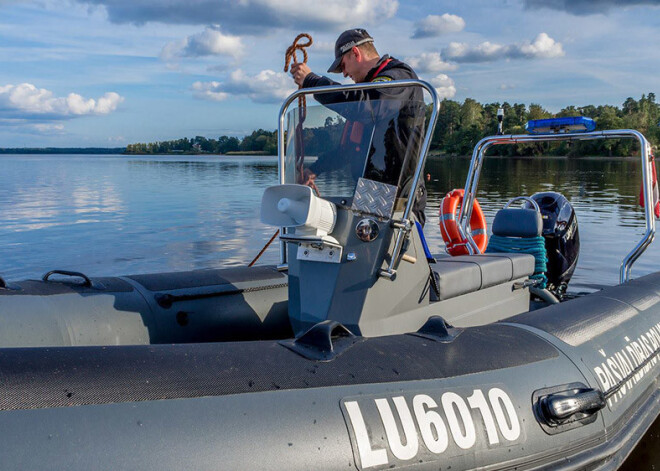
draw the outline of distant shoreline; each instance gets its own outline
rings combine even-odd
[[[120,154],[125,153],[126,147],[108,148],[91,147],[85,148],[49,148],[0,148],[0,154],[97,154],[101,155],[106,154]]]
[[[273,154],[262,151],[231,151],[226,153],[198,152],[179,152],[159,153],[137,152],[122,152],[122,154],[127,155],[158,155],[175,156],[179,155],[194,156],[272,156]]]
[[[0,148],[0,155],[12,154],[27,155],[60,155],[64,154],[85,155],[107,155],[111,154],[134,155],[158,155],[175,156],[179,155],[194,156],[265,156],[273,155],[266,152],[260,151],[234,151],[223,154],[202,152],[171,152],[167,153],[127,152],[125,147],[119,148]]]

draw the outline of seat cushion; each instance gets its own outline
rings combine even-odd
[[[481,272],[477,264],[461,262],[456,262],[451,259],[444,259],[438,262],[433,266],[434,271],[438,274],[439,300],[449,299],[460,295],[479,290],[481,286]]]
[[[478,255],[478,257],[496,257],[508,259],[510,261],[512,268],[511,280],[533,275],[535,270],[535,259],[533,255],[518,253],[490,253],[483,255]]]
[[[533,256],[526,254],[498,254],[490,254],[468,255],[438,259],[437,263],[432,267],[438,275],[438,281],[440,293],[439,299],[444,300],[528,276],[533,275],[535,260]]]
[[[486,288],[492,286],[511,280],[513,273],[513,265],[510,259],[503,257],[492,257],[488,255],[466,255],[454,257],[454,261],[474,264],[479,267],[481,274],[481,282],[480,289]]]

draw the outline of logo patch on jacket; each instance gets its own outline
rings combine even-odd
[[[385,82],[392,81],[393,79],[389,77],[385,76],[381,76],[383,77],[378,77],[374,78],[371,82]]]

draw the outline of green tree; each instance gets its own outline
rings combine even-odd
[[[552,114],[543,108],[541,105],[532,103],[530,104],[527,118],[529,120],[534,120],[547,119],[552,118]]]

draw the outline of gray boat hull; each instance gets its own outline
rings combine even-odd
[[[494,324],[461,329],[448,336],[443,330],[372,338],[358,337],[330,361],[310,360],[277,339],[236,342],[213,341],[209,326],[195,326],[202,304],[229,297],[210,295],[220,284],[174,290],[146,289],[147,279],[127,281],[143,298],[146,319],[171,316],[166,322],[146,326],[150,341],[169,338],[176,344],[58,347],[0,348],[0,455],[3,469],[247,469],[385,469],[415,465],[416,469],[616,469],[660,412],[657,357],[660,340],[660,274],[654,274],[585,297],[513,317]],[[618,388],[601,410],[553,429],[538,418],[536,398],[541,391],[577,383],[604,392]],[[170,307],[158,306],[156,294],[185,295],[189,298],[170,299]],[[176,312],[190,311],[186,327],[176,321]],[[167,288],[164,276],[151,288]],[[194,334],[186,338],[181,332],[192,325]],[[264,324],[269,314],[255,314]],[[202,317],[213,320],[212,309]],[[200,292],[210,296],[192,300]]]

